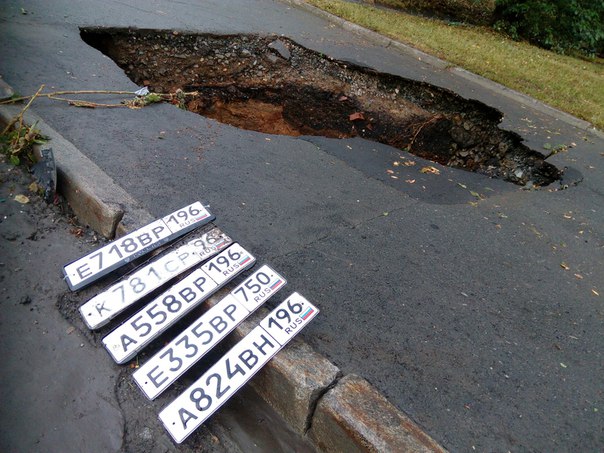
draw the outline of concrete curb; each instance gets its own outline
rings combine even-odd
[[[123,233],[127,228],[148,223],[154,219],[137,202],[93,162],[82,153],[71,143],[29,109],[24,116],[25,123],[30,124],[37,123],[37,127],[42,134],[50,138],[48,145],[53,151],[57,168],[58,190],[66,198],[80,222],[89,226],[107,239],[111,239]],[[11,119],[20,113],[22,107],[11,105],[1,105],[0,110],[0,122],[8,123]]]
[[[446,452],[407,417],[402,414],[370,385],[367,381],[355,375],[347,375],[319,401],[309,436],[321,450],[329,453],[344,452],[383,452],[390,451],[413,452]]]
[[[255,391],[282,416],[294,431],[301,435],[308,435],[318,448],[326,452],[347,451],[375,452],[379,451],[440,452],[445,451],[406,416],[396,409],[366,381],[354,376],[343,377],[339,368],[298,338],[291,343],[268,363],[250,383]],[[49,145],[53,148],[59,180],[58,190],[64,195],[81,222],[87,224],[105,237],[110,238],[140,227],[154,220],[153,216],[71,143],[34,113],[29,110],[24,117],[26,124],[36,123],[42,134],[50,138]],[[258,325],[259,320],[268,314],[268,309],[260,308],[251,318],[241,324],[230,338],[230,343],[235,343]],[[2,105],[0,109],[0,122],[8,122],[21,111],[21,107]],[[206,301],[210,308],[229,292],[224,289]],[[348,408],[344,416],[338,415],[340,408]]]
[[[14,91],[13,90],[0,76],[0,101],[9,99],[10,98],[14,95]]]
[[[410,55],[439,69],[445,69],[461,77],[484,87],[496,93],[509,98],[519,103],[551,116],[572,126],[591,133],[604,140],[604,132],[597,129],[589,122],[573,116],[548,105],[529,96],[511,89],[491,80],[456,66],[451,63],[423,52],[410,46],[348,21],[333,14],[311,5],[303,0],[279,0],[285,3],[297,6],[318,16],[322,17],[346,30],[356,33],[378,44],[388,47],[392,47],[406,54]]]

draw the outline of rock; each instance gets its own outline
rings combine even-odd
[[[275,40],[268,45],[268,47],[277,52],[280,56],[286,60],[288,60],[291,58],[291,54],[289,50],[281,40]]]
[[[269,61],[274,64],[275,63],[278,61],[278,57],[276,55],[269,53],[267,53],[266,56]]]

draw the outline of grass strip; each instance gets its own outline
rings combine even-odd
[[[416,16],[396,11],[338,0],[307,0],[308,3],[359,25],[414,47],[522,93],[526,94],[549,105],[592,123],[597,129],[604,130],[604,65],[602,60],[590,61],[570,56],[561,55],[521,42],[511,40],[486,27],[462,25],[450,25],[443,21]]]

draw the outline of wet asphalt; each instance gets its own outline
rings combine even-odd
[[[155,215],[165,214],[198,199],[209,204],[221,228],[286,276],[291,286],[321,308],[322,313],[303,334],[304,339],[347,373],[361,374],[450,451],[600,451],[604,446],[603,346],[604,246],[604,207],[603,138],[446,70],[435,68],[416,56],[381,46],[284,3],[265,0],[249,2],[148,1],[59,2],[30,1],[23,15],[18,4],[1,1],[0,74],[21,93],[34,92],[42,83],[57,89],[137,89],[110,59],[80,41],[78,26],[125,26],[230,33],[284,34],[303,45],[337,58],[363,63],[378,70],[437,84],[504,111],[503,126],[519,133],[530,147],[542,151],[545,144],[577,144],[568,151],[552,157],[551,162],[567,170],[569,187],[562,191],[559,184],[532,191],[475,174],[439,166],[440,175],[419,173],[419,168],[432,164],[389,147],[359,139],[292,138],[239,130],[164,104],[138,110],[79,109],[41,100],[34,109]],[[392,168],[392,161],[401,157],[417,161],[416,166]]]

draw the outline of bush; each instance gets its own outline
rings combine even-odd
[[[600,0],[497,0],[495,11],[495,28],[508,34],[515,39],[525,39],[536,45],[562,53],[576,51],[593,56],[604,54],[604,1]]]

